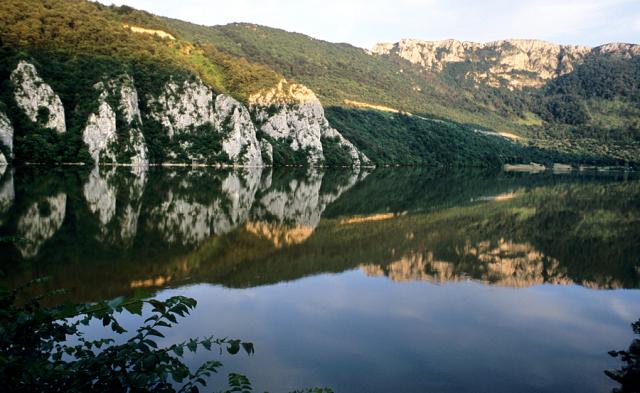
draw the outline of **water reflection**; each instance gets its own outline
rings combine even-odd
[[[567,275],[566,269],[562,267],[557,259],[546,256],[529,243],[516,243],[500,239],[495,245],[490,241],[484,241],[477,244],[466,243],[464,247],[456,251],[456,261],[471,259],[472,261],[461,268],[455,262],[435,259],[433,251],[419,252],[410,252],[399,259],[385,266],[375,265],[365,265],[361,268],[370,276],[386,276],[395,281],[426,281],[440,283],[465,280],[472,278],[488,283],[511,287],[525,287],[547,283],[568,285],[574,283]]]
[[[14,285],[42,275],[53,276],[52,286],[69,288],[75,300],[85,301],[130,294],[141,289],[196,282],[219,283],[229,287],[250,287],[298,279],[309,275],[360,269],[369,276],[383,276],[395,281],[426,281],[438,283],[471,280],[499,286],[524,287],[546,283],[559,285],[576,284],[592,288],[638,288],[639,284],[640,227],[639,180],[607,177],[467,173],[449,174],[410,171],[338,172],[245,169],[225,170],[180,168],[140,170],[104,167],[85,170],[24,168],[6,171],[0,179],[0,234],[21,237],[15,244],[2,244],[0,265],[6,281]]]
[[[7,171],[7,167],[2,167],[0,175],[0,226],[3,225],[6,219],[6,215],[10,209],[12,205],[15,198],[15,194],[12,171]]]
[[[142,205],[142,199],[147,177],[146,169],[137,168],[132,171],[119,171],[115,168],[96,167],[92,170],[83,186],[83,195],[89,210],[98,219],[99,227],[95,236],[98,241],[108,243],[120,248],[130,248],[137,233],[138,223]]]
[[[48,240],[61,228],[65,217],[67,196],[63,193],[59,193],[54,196],[42,198],[30,205],[26,212],[21,216],[17,224],[16,235],[23,240],[16,243],[21,255],[25,258],[31,258],[36,256],[43,245]]]

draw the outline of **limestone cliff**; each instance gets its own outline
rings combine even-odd
[[[541,87],[548,80],[571,72],[593,49],[583,46],[559,45],[537,40],[504,40],[486,43],[465,42],[456,40],[428,41],[412,39],[405,39],[395,43],[384,43],[375,45],[370,52],[379,55],[396,55],[430,71],[441,72],[451,63],[474,63],[464,76],[478,83],[486,83],[495,87],[506,86],[510,88]]]
[[[260,145],[256,136],[256,131],[246,108],[231,97],[224,95],[215,96],[214,92],[199,79],[185,81],[181,84],[171,81],[167,83],[161,95],[149,99],[151,111],[149,116],[160,123],[165,128],[170,139],[180,139],[179,145],[191,161],[204,163],[207,157],[200,153],[194,152],[193,145],[189,138],[190,134],[195,136],[196,128],[206,125],[212,126],[207,132],[211,133],[210,138],[220,140],[222,144],[222,150],[234,165],[257,166],[263,165]],[[178,152],[172,151],[169,156],[173,158],[178,157]]]
[[[233,162],[249,166],[261,166],[263,162],[261,151],[261,146],[256,137],[256,131],[247,108],[231,97],[224,95],[218,95],[215,100],[215,120],[218,127],[224,135],[222,144],[223,150]],[[270,162],[272,157],[268,157]]]
[[[283,79],[272,89],[259,92],[249,97],[250,107],[261,131],[273,139],[287,142],[294,151],[305,151],[308,158],[308,164],[312,166],[321,165],[324,159],[322,139],[327,138],[336,139],[339,144],[348,151],[351,157],[353,166],[370,165],[370,160],[336,130],[331,127],[325,116],[323,107],[313,91],[302,85],[290,83]]]
[[[283,80],[274,88],[254,94],[249,98],[251,111],[244,105],[228,95],[216,93],[196,76],[182,82],[171,78],[157,94],[145,93],[145,113],[140,110],[138,92],[132,78],[127,73],[117,77],[100,81],[93,86],[97,93],[97,106],[82,126],[82,138],[95,164],[122,164],[136,166],[149,165],[149,152],[142,129],[149,122],[154,133],[160,131],[161,142],[154,138],[154,153],[161,154],[161,159],[167,163],[194,164],[215,164],[224,163],[240,166],[260,166],[278,164],[273,162],[274,148],[270,142],[277,141],[295,151],[302,152],[310,166],[321,166],[325,161],[326,144],[330,143],[332,152],[339,148],[332,157],[350,157],[350,166],[371,165],[371,161],[327,122],[321,103],[312,91],[302,85],[290,84]],[[64,109],[60,99],[38,74],[34,64],[22,61],[11,75],[17,104],[31,120],[61,133],[66,131]],[[12,159],[13,145],[13,131],[9,119],[0,112],[0,141],[5,147],[0,153],[0,164],[5,164]],[[254,121],[258,123],[263,136],[260,140]]]
[[[630,59],[637,56],[640,56],[640,45],[631,44],[623,43],[610,43],[594,48],[593,52],[605,55],[619,56],[625,59]]]
[[[6,164],[8,160],[12,158],[13,154],[13,137],[14,131],[10,121],[4,113],[0,111],[0,145],[4,145],[4,146],[9,157],[5,157],[5,155],[0,149],[0,165]]]
[[[83,139],[89,150],[91,156],[96,164],[105,163],[111,163],[130,164],[136,166],[148,166],[147,149],[141,129],[142,120],[138,104],[138,95],[132,79],[127,74],[120,77],[106,82],[99,82],[94,86],[100,93],[97,112],[90,115],[83,133]],[[117,122],[117,117],[121,117],[120,127],[124,128],[118,137]],[[111,102],[117,103],[117,107],[113,108]]]
[[[38,74],[34,65],[24,61],[20,61],[12,73],[10,78],[15,88],[15,99],[17,104],[33,122],[39,122],[43,127],[54,129],[59,133],[64,133],[66,128],[64,107],[60,98],[53,90]]]
[[[108,162],[111,163],[117,162],[115,149],[111,148],[117,143],[116,124],[116,117],[115,113],[111,107],[106,101],[106,93],[102,93],[99,99],[100,101],[97,113],[91,114],[88,119],[87,124],[83,132],[83,140],[87,146],[90,154],[96,164]]]
[[[149,97],[150,117],[160,122],[165,128],[169,137],[172,138],[176,133],[185,131],[190,128],[199,126],[213,122],[214,106],[213,96],[214,92],[199,80],[191,81],[185,81],[180,84],[172,80],[166,84],[161,94],[157,97]]]

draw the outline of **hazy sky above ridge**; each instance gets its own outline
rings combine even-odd
[[[535,38],[559,43],[595,46],[610,42],[640,43],[640,0],[529,0],[525,1],[497,0],[480,1],[476,0],[223,0],[98,0],[105,4],[127,5],[153,13],[205,25],[214,25],[235,22],[249,22],[306,34],[316,38],[334,42],[347,42],[360,47],[368,47],[377,42],[395,42],[402,38],[416,38],[435,40],[451,38],[480,42],[511,38]]]

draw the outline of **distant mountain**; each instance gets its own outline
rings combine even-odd
[[[300,34],[248,24],[207,27],[161,17],[127,7],[106,6],[82,0],[6,0],[0,6],[0,161],[60,163],[67,162],[142,164],[189,164],[347,166],[398,164],[422,164],[440,166],[496,166],[510,162],[555,162],[623,165],[636,163],[640,146],[638,87],[640,65],[637,45],[613,44],[594,49],[518,40],[479,44],[452,41],[432,42],[404,40],[396,44],[381,44],[369,51],[346,44],[328,43]]]
[[[458,63],[473,64],[463,76],[479,85],[484,84],[498,88],[522,89],[528,87],[541,88],[550,80],[571,72],[577,64],[582,62],[585,56],[592,52],[591,48],[580,46],[559,45],[537,40],[506,40],[487,43],[463,42],[455,40],[435,41],[427,41],[406,39],[393,44],[385,43],[376,44],[370,51],[375,54],[399,56],[430,71],[441,72],[450,65]]]

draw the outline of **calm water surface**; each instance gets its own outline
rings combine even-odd
[[[340,171],[165,169],[132,172],[127,168],[90,170],[23,168],[5,171],[0,178],[0,235],[19,236],[20,242],[0,244],[1,282],[16,286],[38,276],[51,276],[50,288],[67,288],[71,300],[89,302],[119,297],[167,297],[178,294],[196,298],[199,304],[192,316],[167,333],[166,344],[197,336],[237,337],[256,343],[255,356],[223,356],[224,371],[248,374],[257,390],[282,391],[314,386],[329,386],[337,392],[466,392],[606,392],[615,387],[602,372],[618,365],[606,351],[625,348],[633,338],[630,323],[640,318],[640,180],[623,174],[572,174],[440,173],[428,170]],[[210,353],[199,352],[187,359],[195,364],[210,358]],[[124,313],[121,318],[132,329],[141,319]],[[90,326],[89,335],[96,334],[98,326]]]

